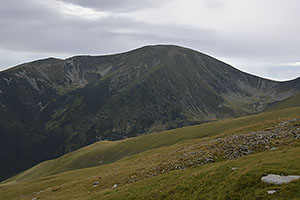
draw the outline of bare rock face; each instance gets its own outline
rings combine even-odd
[[[300,179],[300,176],[296,175],[288,175],[288,176],[272,174],[270,174],[266,176],[263,176],[261,179],[262,182],[278,185],[291,182],[292,181]]]

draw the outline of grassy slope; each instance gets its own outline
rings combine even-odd
[[[130,144],[135,144],[140,148],[144,145],[144,150],[154,148],[139,154],[122,159],[114,163],[91,168],[71,171],[29,181],[21,182],[27,179],[36,178],[35,176],[15,177],[9,182],[0,185],[0,196],[6,199],[31,199],[35,197],[42,199],[49,199],[53,197],[57,199],[146,199],[152,197],[156,199],[219,199],[226,199],[225,197],[250,199],[254,196],[258,198],[269,199],[265,192],[270,189],[279,189],[278,193],[272,196],[278,199],[290,199],[294,197],[300,198],[298,189],[300,185],[299,181],[291,184],[280,186],[274,186],[261,183],[259,179],[264,174],[269,173],[300,174],[299,144],[287,147],[283,147],[276,151],[267,151],[231,161],[222,161],[180,171],[174,171],[130,184],[125,181],[136,173],[150,169],[162,161],[172,152],[176,152],[179,148],[188,147],[195,142],[206,141],[210,137],[188,140],[172,145],[181,137],[185,139],[196,137],[228,135],[245,131],[260,130],[278,123],[278,118],[291,119],[300,116],[300,107],[298,107],[235,119],[227,120],[169,131],[155,134],[151,134],[127,140],[133,142],[125,145],[128,149]],[[96,147],[103,151],[113,147],[118,149],[113,152],[123,152],[125,147],[119,147],[121,140],[116,147],[114,142],[106,142],[101,149],[97,143],[72,154],[77,164],[83,163],[79,155],[75,156],[79,151],[83,155]],[[142,137],[149,137],[148,139],[161,145],[171,145],[155,149],[154,144],[142,143]],[[59,167],[59,159],[61,163],[67,161],[60,158],[52,163],[54,167]],[[100,181],[99,187],[92,188],[94,181]],[[49,170],[51,161],[43,163]],[[230,167],[240,167],[240,170],[232,171]],[[122,185],[116,189],[110,189],[115,184]],[[155,137],[170,141],[165,143]],[[96,155],[96,151],[89,156]],[[15,180],[22,181],[16,184]]]
[[[107,190],[102,192],[89,199],[180,199],[300,199],[300,181],[296,181],[289,184],[279,186],[263,183],[260,180],[261,177],[270,173],[281,174],[300,174],[300,145],[299,143],[292,146],[286,147],[278,151],[270,151],[249,156],[231,161],[225,161],[217,163],[205,165],[181,171],[175,171],[140,182],[122,187],[116,190]],[[266,192],[269,190],[277,190],[277,193],[269,196]],[[240,169],[232,170],[232,167]]]
[[[300,199],[300,182],[296,181],[286,185],[276,186],[260,182],[260,178],[264,175],[271,173],[282,174],[299,174],[300,170],[300,144],[297,143],[291,146],[285,147],[275,151],[269,151],[252,155],[235,160],[229,161],[224,161],[187,169],[182,171],[176,170],[168,173],[131,184],[124,185],[115,189],[111,189],[112,185],[121,181],[130,172],[137,169],[135,159],[141,159],[140,156],[127,160],[109,165],[64,173],[56,176],[52,176],[34,181],[20,184],[0,186],[0,196],[4,199],[30,199],[34,198],[43,199],[79,199],[83,200],[118,199]],[[278,191],[275,195],[267,195],[266,191],[274,189]],[[93,189],[93,182],[99,181],[100,185]],[[146,167],[147,163],[143,159],[142,167]],[[232,170],[233,167],[238,167],[238,170]],[[128,166],[126,170],[124,168],[124,163]]]
[[[299,107],[300,105],[300,95],[297,95],[293,96],[283,101],[272,107],[271,107],[269,111],[271,111],[278,110],[286,108]]]
[[[144,135],[119,141],[111,142],[106,141],[98,142],[63,156],[57,159],[44,162],[8,180],[9,181],[23,181],[30,180],[44,176],[60,173],[66,171],[83,168],[90,167],[111,163],[128,156],[134,155],[145,151],[161,147],[168,146],[191,139],[210,137],[219,134],[224,134],[228,133],[232,134],[248,130],[250,125],[253,130],[257,130],[270,125],[267,121],[279,118],[293,118],[299,115],[300,111],[300,108],[293,108],[286,110],[281,110],[233,119],[225,120],[187,127],[161,132]]]

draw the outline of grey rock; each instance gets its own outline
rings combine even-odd
[[[93,185],[98,185],[99,184],[98,180],[97,182],[94,182]]]
[[[273,174],[270,174],[266,176],[263,176],[261,179],[262,182],[278,185],[285,183],[288,183],[294,180],[296,180],[300,179],[300,176],[294,175],[290,175],[286,176]]]
[[[266,192],[269,194],[273,194],[277,192],[276,190],[270,190]]]

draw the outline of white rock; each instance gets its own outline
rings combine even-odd
[[[261,180],[263,182],[279,185],[284,183],[288,183],[294,180],[296,180],[300,179],[300,176],[293,175],[285,176],[278,175],[272,174],[268,174],[270,175],[264,176],[262,177]]]
[[[117,188],[118,186],[119,185],[115,184],[111,187],[113,188]]]
[[[234,167],[230,169],[234,170],[238,170],[240,168],[236,167]]]
[[[273,194],[277,192],[276,190],[270,190],[266,192],[269,194]]]

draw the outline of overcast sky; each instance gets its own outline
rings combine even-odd
[[[300,76],[300,0],[294,0],[0,0],[0,69],[4,69],[18,64],[36,59],[49,57],[66,58],[70,56],[82,54],[102,55],[126,51],[149,44],[175,44],[191,48],[210,55],[226,62],[241,70],[264,77],[277,80],[286,80],[295,78]]]

